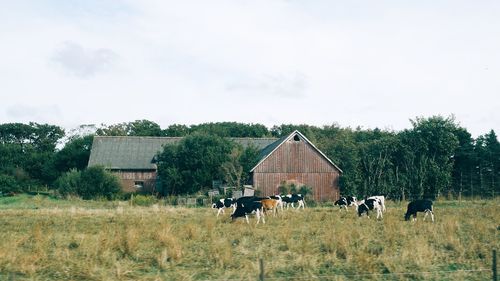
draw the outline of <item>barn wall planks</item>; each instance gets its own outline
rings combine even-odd
[[[122,189],[125,192],[135,192],[154,193],[156,190],[156,185],[157,171],[131,171],[115,170],[114,173],[121,179]],[[136,182],[142,182],[143,188],[139,190],[135,187]]]
[[[297,185],[306,185],[312,188],[313,198],[318,201],[324,201],[337,200],[339,195],[339,180],[340,172],[312,146],[308,143],[301,139],[297,141],[292,138],[279,147],[254,170],[253,179],[254,188],[261,190],[263,196],[278,194],[278,188],[282,182],[293,182]]]

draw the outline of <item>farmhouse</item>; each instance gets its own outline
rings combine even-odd
[[[304,136],[299,131],[295,131],[289,135],[280,139],[272,138],[230,138],[245,147],[251,145],[261,149],[261,159],[251,171],[252,175],[252,183],[256,190],[260,190],[263,196],[277,194],[280,185],[284,183],[293,183],[299,186],[305,185],[311,188],[315,200],[324,201],[337,199],[339,195],[338,179],[342,171]],[[158,188],[157,167],[154,160],[156,155],[162,151],[162,146],[178,142],[183,138],[175,137],[147,137],[125,136],[95,136],[90,156],[88,166],[100,165],[117,174],[122,181],[122,189],[126,192],[143,192],[154,193]]]

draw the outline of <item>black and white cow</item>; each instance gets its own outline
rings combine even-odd
[[[431,200],[425,199],[419,199],[421,200],[416,200],[409,203],[407,209],[407,211],[405,215],[405,220],[408,221],[412,215],[413,217],[413,221],[416,221],[417,216],[417,212],[424,212],[425,214],[423,219],[424,221],[428,214],[430,214],[432,222],[434,222],[433,203]]]
[[[232,198],[224,198],[226,199],[221,199],[212,204],[212,208],[217,209],[218,209],[217,213],[217,217],[218,217],[220,213],[224,213],[224,209],[232,207],[233,209],[233,214],[236,209],[236,200]]]
[[[355,206],[357,202],[356,199],[357,198],[352,196],[348,196],[346,197],[340,197],[340,199],[335,202],[334,205],[338,205],[340,209],[344,208],[347,212],[348,208],[346,207],[351,206]]]
[[[376,211],[377,215],[377,219],[380,218],[378,217],[383,218],[382,211],[381,203],[379,199],[367,199],[362,201],[365,201],[361,203],[360,203],[357,210],[358,212],[358,216],[361,217],[365,212],[367,216],[368,218],[369,216],[369,211],[372,210]]]
[[[281,209],[283,212],[283,208],[284,202],[281,195],[273,195],[268,197],[271,199],[277,200],[278,204],[278,205]]]
[[[258,224],[260,221],[261,216],[264,224],[265,224],[265,221],[262,209],[263,209],[263,205],[260,201],[244,200],[238,203],[235,212],[231,215],[232,221],[239,217],[245,217],[248,224],[249,224],[249,222],[248,215],[253,214],[255,214],[257,220],[256,224]]]
[[[293,206],[291,207],[294,208],[295,208],[294,203],[298,203],[298,209],[300,209],[300,207],[305,208],[305,203],[304,196],[300,194],[288,194],[282,197],[283,202],[285,202],[288,209],[289,205]]]
[[[371,196],[366,199],[378,199],[383,211],[385,212],[386,211],[385,202],[385,196],[381,195],[377,195],[379,196]]]

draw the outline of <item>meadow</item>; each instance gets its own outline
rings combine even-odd
[[[492,249],[500,249],[500,199],[465,201],[435,201],[436,222],[423,222],[421,213],[417,222],[405,222],[403,218],[407,203],[388,202],[384,218],[378,221],[374,218],[358,218],[353,210],[341,212],[330,204],[302,210],[286,210],[276,217],[266,216],[266,224],[256,225],[253,217],[249,226],[243,218],[231,223],[228,212],[216,219],[215,210],[208,208],[193,208],[166,206],[159,204],[147,207],[132,206],[126,202],[107,201],[59,200],[43,196],[18,196],[0,198],[0,280],[259,280],[259,258],[264,262],[265,280],[491,280]]]

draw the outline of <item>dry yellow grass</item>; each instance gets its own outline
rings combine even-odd
[[[383,220],[359,218],[352,212],[342,213],[332,207],[308,208],[304,211],[288,210],[276,217],[266,217],[266,224],[249,225],[242,219],[231,223],[228,214],[217,219],[212,209],[166,207],[156,205],[152,207],[134,207],[122,204],[97,208],[76,207],[65,204],[60,207],[47,207],[36,209],[0,208],[0,280],[88,280],[257,280],[259,271],[259,257],[264,259],[266,278],[312,280],[491,280],[491,272],[450,272],[457,270],[489,269],[491,265],[491,249],[499,249],[500,233],[498,229],[500,222],[499,199],[487,201],[465,202],[439,202],[435,203],[436,223],[422,222],[405,222],[403,218],[405,205],[389,204]],[[406,272],[432,272],[451,271],[442,273],[400,274]]]

